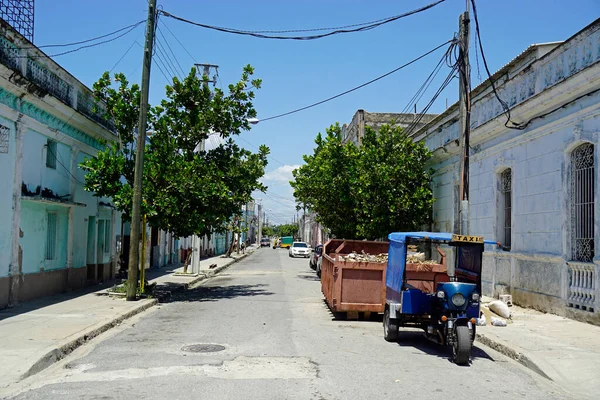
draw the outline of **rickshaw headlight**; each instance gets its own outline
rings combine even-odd
[[[437,298],[443,299],[444,297],[445,299],[445,292],[441,291],[438,291],[437,294]]]
[[[465,304],[466,300],[464,296],[460,293],[456,293],[452,296],[451,300],[454,306],[459,307],[463,306]]]
[[[480,298],[479,294],[475,293],[474,292],[471,296],[471,300],[474,302],[479,302]]]

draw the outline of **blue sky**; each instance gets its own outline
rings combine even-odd
[[[263,79],[263,87],[257,94],[255,104],[259,118],[266,118],[316,102],[356,86],[387,72],[452,38],[458,27],[458,16],[465,8],[465,0],[447,0],[432,9],[365,32],[338,35],[314,41],[285,41],[260,39],[211,31],[163,17],[159,26],[181,67],[187,72],[194,62],[218,64],[220,83],[224,87],[238,79],[245,63],[256,67],[256,77]],[[295,213],[292,192],[288,184],[293,168],[302,163],[302,154],[312,153],[315,135],[334,122],[348,123],[358,108],[373,112],[401,112],[443,54],[441,50],[415,64],[369,86],[323,105],[285,117],[260,123],[241,135],[240,145],[252,149],[252,145],[266,144],[272,151],[264,181],[269,187],[268,193],[260,195],[270,220],[277,223],[290,221]],[[202,23],[245,30],[271,30],[317,28],[365,22],[403,13],[430,4],[433,0],[376,1],[340,0],[266,1],[227,1],[159,0],[158,4],[166,11]],[[477,4],[486,57],[492,73],[508,62],[531,44],[565,40],[600,16],[600,0],[479,0]],[[146,18],[147,0],[107,0],[101,1],[47,0],[36,2],[34,44],[39,45],[71,42],[102,35]],[[114,42],[59,57],[54,59],[85,84],[91,86],[103,72],[112,68],[132,45],[113,72],[124,72],[131,81],[140,82],[142,48],[135,43],[143,44],[144,23],[131,32]],[[151,76],[150,101],[155,104],[162,98],[166,81],[155,62]],[[440,113],[457,99],[456,83],[447,88],[429,112]],[[440,73],[436,82],[417,107],[423,107],[444,77]],[[475,54],[472,50],[472,84],[479,84]],[[193,57],[193,60],[165,27],[164,22]],[[45,49],[49,55],[64,49]],[[480,76],[486,77],[480,60]]]

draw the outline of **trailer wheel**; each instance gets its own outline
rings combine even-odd
[[[453,346],[453,358],[454,362],[458,365],[467,365],[470,359],[471,349],[472,344],[470,335],[469,330],[467,326],[456,326],[456,337]]]
[[[399,327],[397,321],[390,318],[390,312],[389,308],[386,308],[384,314],[383,322],[384,334],[384,339],[389,342],[396,342],[398,339]]]

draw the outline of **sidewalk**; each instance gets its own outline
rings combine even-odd
[[[510,310],[512,314],[512,319],[506,327],[497,327],[489,325],[477,328],[478,341],[514,359],[543,376],[550,379],[567,391],[580,398],[596,398],[600,392],[600,327],[553,315],[513,306]],[[483,303],[491,299],[484,299]]]
[[[10,309],[0,311],[0,365],[0,397],[6,392],[10,385],[37,373],[64,357],[86,342],[157,303],[157,299],[143,299],[133,302],[127,302],[122,299],[109,296],[107,292],[107,285],[100,290],[89,287],[86,291],[69,293],[31,301]],[[157,289],[161,291],[173,291],[184,290],[190,286],[217,273],[255,250],[252,246],[244,254],[236,255],[232,258],[215,257],[201,261],[202,267],[217,263],[217,267],[194,276],[177,276],[166,268],[160,270],[148,271],[149,283],[157,282]]]

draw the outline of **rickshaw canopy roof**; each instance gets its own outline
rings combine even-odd
[[[445,232],[393,232],[388,235],[388,240],[401,243],[406,243],[408,238],[417,239],[421,239],[444,242],[451,242],[453,234]],[[496,245],[497,242],[490,240],[484,240],[484,244],[489,244]]]

